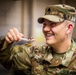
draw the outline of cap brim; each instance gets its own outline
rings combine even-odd
[[[54,22],[61,22],[65,19],[63,19],[55,15],[46,15],[44,16],[43,16],[39,18],[38,19],[38,23],[43,23],[44,21],[44,19]]]

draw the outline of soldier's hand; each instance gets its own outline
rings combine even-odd
[[[24,36],[23,34],[19,32],[16,28],[13,28],[9,30],[5,37],[4,45],[6,45],[15,41],[16,41],[16,42],[21,40]]]

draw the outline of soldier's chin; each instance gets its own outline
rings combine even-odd
[[[51,45],[55,45],[56,43],[55,39],[51,38],[53,39],[46,39],[46,44]]]
[[[48,45],[52,45],[53,43],[48,40],[49,41],[46,41],[47,46]]]

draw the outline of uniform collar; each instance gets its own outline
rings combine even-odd
[[[76,45],[75,42],[72,40],[72,43],[71,46],[69,48],[66,53],[65,53],[63,58],[60,58],[60,59],[56,60],[53,58],[53,55],[52,55],[52,49],[48,47],[49,49],[46,50],[50,51],[50,52],[47,53],[44,58],[44,59],[50,63],[50,66],[53,66],[54,67],[54,66],[59,66],[59,65],[62,65],[66,67],[68,67],[68,65],[70,64],[73,55],[76,48]],[[51,51],[50,50],[51,49]],[[50,53],[51,52],[51,53]]]

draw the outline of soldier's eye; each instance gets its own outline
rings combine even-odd
[[[53,22],[49,24],[51,25],[51,27],[57,26],[55,25],[57,24]]]

